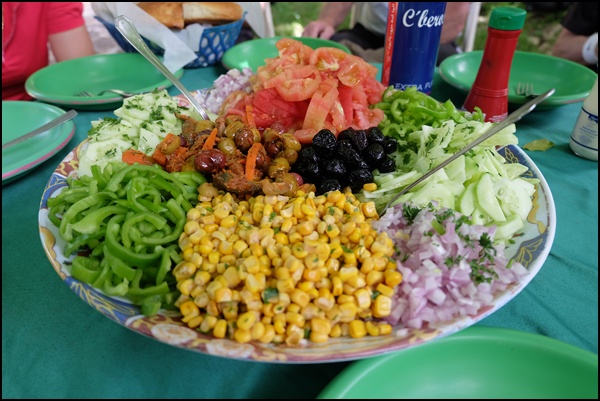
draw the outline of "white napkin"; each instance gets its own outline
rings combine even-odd
[[[116,16],[123,15],[127,16],[132,22],[141,36],[151,41],[165,50],[163,58],[163,63],[171,72],[175,72],[197,58],[197,55],[193,52],[198,50],[203,28],[200,30],[196,27],[191,28],[190,33],[180,34],[176,34],[147,13],[132,2],[92,2],[92,7],[97,16],[107,21],[113,22]],[[194,34],[196,42],[194,46],[189,46],[193,43],[192,36]],[[182,35],[186,40],[184,41],[177,35]]]

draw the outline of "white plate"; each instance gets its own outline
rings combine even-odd
[[[524,279],[496,295],[492,305],[479,311],[476,316],[463,316],[435,327],[418,330],[399,330],[402,336],[397,335],[395,329],[391,335],[357,339],[345,338],[331,339],[325,344],[310,343],[302,347],[293,347],[255,342],[241,344],[230,340],[214,338],[190,329],[182,322],[178,313],[163,311],[152,317],[143,316],[139,307],[123,300],[106,296],[100,291],[76,280],[70,274],[69,259],[63,255],[64,241],[58,236],[58,230],[48,219],[47,201],[58,194],[66,184],[65,180],[68,175],[76,172],[78,161],[77,154],[81,145],[69,154],[57,168],[51,177],[41,199],[39,214],[39,227],[42,244],[52,265],[63,280],[82,300],[107,317],[136,332],[174,346],[196,352],[222,356],[235,359],[283,363],[315,363],[354,360],[412,347],[453,333],[468,327],[488,316],[508,302],[527,286],[541,268],[548,255],[554,239],[556,226],[555,206],[551,192],[542,174],[532,161],[519,147],[511,145],[499,150],[509,163],[520,163],[530,167],[525,176],[538,178],[541,182],[536,187],[532,210],[529,215],[524,231],[506,251],[508,257],[514,257],[528,269],[529,273]]]

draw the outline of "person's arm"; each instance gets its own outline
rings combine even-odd
[[[464,30],[470,6],[470,2],[446,2],[446,10],[444,16],[444,22],[442,27],[440,43],[443,44],[449,43],[457,39],[461,32]]]
[[[318,19],[308,24],[304,29],[303,36],[308,37],[314,37],[328,39],[334,34],[338,26],[342,24],[352,8],[353,2],[328,2],[323,5]]]
[[[95,51],[91,38],[85,26],[81,26],[76,28],[66,31],[49,35],[48,41],[55,58],[58,62],[85,56],[94,55]]]
[[[598,14],[598,7],[597,3],[589,3],[575,2],[570,4],[566,14],[561,21],[562,29],[555,42],[552,49],[552,55],[558,57],[564,58],[587,66],[597,64],[597,36]]]
[[[592,64],[594,63],[589,63],[584,60],[582,50],[589,36],[581,35],[577,35],[567,29],[563,28],[563,29],[557,38],[552,49],[552,55],[558,57],[567,59],[584,65]],[[597,41],[594,50],[593,48],[597,61],[598,49]]]

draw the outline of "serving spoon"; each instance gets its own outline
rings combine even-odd
[[[504,120],[494,125],[479,137],[448,158],[396,194],[383,208],[378,209],[379,216],[383,216],[398,198],[423,181],[464,154],[468,151],[481,143],[511,124],[519,120],[530,112],[540,103],[552,95],[555,91],[554,88],[532,99],[507,116]]]
[[[155,55],[146,44],[130,19],[123,15],[119,15],[114,19],[115,25],[118,30],[132,46],[150,62],[170,81],[174,84],[187,99],[190,103],[200,114],[203,119],[210,120],[210,118],[207,112],[200,104],[197,100],[169,70]]]

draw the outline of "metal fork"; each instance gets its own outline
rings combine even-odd
[[[529,99],[537,97],[534,93],[534,91],[533,84],[529,82],[518,82],[516,90],[516,94],[519,96],[523,96]]]
[[[91,97],[100,96],[105,93],[110,92],[117,94],[123,97],[128,97],[136,95],[136,93],[133,93],[124,91],[117,89],[110,89],[101,91],[97,94],[92,94],[91,92],[85,91],[79,92],[75,94],[75,96],[82,97]]]

